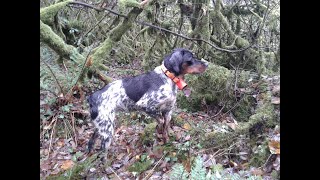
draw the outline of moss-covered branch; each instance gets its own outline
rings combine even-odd
[[[64,7],[72,1],[73,0],[64,0],[64,1],[57,3],[54,4],[50,6],[43,8],[40,9],[40,18],[44,23],[52,25],[50,24],[52,24],[54,20],[54,16],[57,14],[60,9]]]
[[[129,13],[128,12],[127,18],[124,19],[123,22],[113,29],[110,33],[109,37],[97,48],[92,56],[93,62],[93,67],[92,65],[93,70],[99,69],[100,64],[102,64],[104,60],[106,60],[108,56],[112,49],[113,45],[121,39],[122,35],[126,32],[131,28],[134,21],[137,17],[142,11],[142,9],[134,7]]]
[[[246,39],[245,39],[238,35],[233,31],[231,26],[228,20],[223,14],[221,8],[221,0],[217,0],[214,11],[210,12],[213,18],[214,24],[214,34],[220,35],[221,34],[225,34],[226,31],[228,39],[227,42],[221,43],[222,48],[224,48],[228,49],[234,47],[241,49],[242,48],[246,47],[251,43]],[[269,64],[274,64],[276,58],[273,54],[273,52],[271,56],[270,52],[265,52],[261,50],[256,50],[252,48],[250,48],[245,51],[244,50],[244,55],[248,61],[247,66],[249,66],[245,68],[253,68],[259,71],[259,74],[266,74],[270,73],[266,70],[268,69],[272,69],[272,67],[268,68],[266,62],[266,58],[268,58]],[[259,38],[262,38],[258,35],[257,37],[253,37],[258,41],[255,42],[259,42]],[[213,40],[218,41],[220,40],[215,40],[215,38],[211,36],[210,39]]]
[[[219,132],[215,133],[209,133],[206,135],[205,146],[207,147],[211,147],[216,145],[220,145],[226,147],[227,147],[232,144],[235,140],[235,138],[239,137],[241,135],[245,135],[250,136],[252,141],[256,141],[257,134],[262,134],[265,127],[272,128],[277,124],[276,117],[274,111],[274,106],[271,102],[271,94],[272,93],[268,92],[262,94],[263,98],[261,101],[259,101],[254,114],[250,116],[248,122],[240,122],[238,128],[235,129],[235,131],[226,133]]]
[[[72,46],[65,43],[62,38],[57,35],[57,34],[53,32],[51,28],[40,20],[40,41],[41,41],[45,43],[51,48],[59,55],[63,57],[68,59],[71,58],[76,61],[81,62],[85,58],[80,54],[79,54],[76,48]]]

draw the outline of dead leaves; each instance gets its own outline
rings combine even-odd
[[[270,142],[269,140],[268,146],[269,144],[269,149],[272,155],[273,154],[280,154],[280,142],[279,141],[271,140]]]
[[[236,128],[236,124],[234,123],[225,123],[233,130],[237,129]]]
[[[67,170],[73,167],[74,165],[73,161],[71,160],[66,160],[66,162],[65,160],[61,166],[61,169],[66,170]]]
[[[276,104],[276,105],[280,104],[280,98],[278,97],[272,97],[271,102],[272,104]]]
[[[185,123],[183,126],[183,128],[187,130],[191,130],[191,127],[189,123]]]

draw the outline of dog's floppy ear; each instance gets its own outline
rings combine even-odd
[[[178,52],[180,52],[182,56],[185,54],[186,50],[182,48],[176,48],[176,50],[175,48],[173,53]]]
[[[171,56],[169,60],[171,66],[175,74],[178,75],[180,72],[180,65],[182,62],[182,55],[181,51],[175,51]]]

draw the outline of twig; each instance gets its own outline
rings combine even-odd
[[[218,113],[217,113],[211,118],[215,118],[216,117],[221,113],[225,106],[225,103],[221,109],[220,109]]]
[[[206,43],[212,47],[218,50],[225,52],[233,53],[245,51],[253,46],[253,44],[250,45],[244,48],[236,50],[232,50],[221,48],[217,46],[206,40],[194,38],[191,38],[186,36],[169,30],[158,26],[152,25],[152,24],[141,21],[135,20],[136,23],[147,26],[157,29],[161,31],[164,31],[179,37],[181,37],[188,40],[195,41],[201,41]],[[82,2],[74,1],[68,4],[75,4],[84,6],[89,7],[96,10],[100,12],[102,9]],[[127,16],[119,13],[107,8],[103,8],[103,10],[105,10],[117,15],[121,17],[127,18]]]
[[[233,109],[239,105],[239,103],[245,98],[241,98],[236,104],[225,113],[223,115],[227,114],[228,113],[233,110]]]
[[[57,120],[56,118],[54,125],[53,125],[51,134],[50,139],[48,151],[48,155],[47,158],[49,158],[51,148],[52,142],[53,133],[55,128],[56,122],[57,124]]]
[[[117,174],[111,167],[109,167],[113,173],[117,176],[118,179],[122,180]]]
[[[75,87],[79,80],[84,71],[86,65],[88,60],[88,58],[92,50],[91,48],[87,56],[82,68],[76,81],[73,86],[69,89],[68,94],[71,93],[72,93],[73,88]]]
[[[69,3],[70,4],[80,5],[94,9],[100,12],[104,10],[108,11],[113,14],[126,18],[127,18],[127,16],[119,13],[110,9],[106,8],[99,8],[89,4],[77,1],[74,1]]]
[[[83,36],[79,38],[79,40],[77,44],[80,45],[84,38],[85,37],[94,29],[106,18],[107,14],[105,14],[103,18],[102,18],[89,30],[85,33],[84,34]]]
[[[75,129],[74,113],[75,112],[71,112],[70,114],[72,123],[73,133],[74,131],[74,136],[75,146],[77,146],[77,137]]]
[[[42,61],[48,69],[49,69],[53,76],[56,82],[59,87],[60,91],[63,95],[65,95],[61,86],[54,73],[48,64],[43,60]]]
[[[168,152],[166,152],[159,160],[151,170],[149,174],[142,180],[145,180],[147,177],[148,179],[148,177],[154,170],[163,158]]]
[[[270,154],[268,158],[262,167],[265,167],[268,162],[270,158],[273,154]]]
[[[191,38],[184,35],[180,34],[177,33],[166,29],[161,27],[157,26],[141,21],[136,20],[137,23],[147,26],[157,29],[161,31],[164,31],[174,35],[177,36],[181,37],[188,40],[195,41],[201,41],[206,43],[216,49],[222,51],[226,52],[233,53],[244,51],[248,49],[254,45],[252,44],[244,48],[236,50],[230,50],[222,48],[219,47],[211,43],[206,40],[194,38]]]

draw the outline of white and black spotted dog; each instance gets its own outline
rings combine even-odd
[[[93,146],[96,138],[100,135],[102,138],[100,150],[104,150],[110,146],[114,132],[115,125],[114,121],[116,111],[130,111],[134,110],[143,111],[152,117],[156,119],[158,123],[157,128],[158,133],[162,133],[162,135],[164,142],[169,142],[168,131],[170,124],[172,110],[176,102],[176,96],[178,87],[181,90],[185,88],[184,75],[187,74],[196,74],[204,72],[208,65],[208,62],[196,58],[193,53],[185,49],[180,48],[173,51],[173,52],[165,57],[162,65],[157,67],[152,71],[134,77],[130,77],[115,81],[110,83],[100,90],[97,91],[88,97],[88,101],[90,105],[90,114],[96,128],[88,144],[88,152],[91,152]]]

